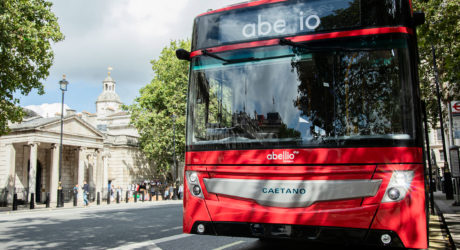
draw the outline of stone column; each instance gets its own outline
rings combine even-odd
[[[6,182],[6,184],[8,192],[7,198],[8,204],[12,204],[13,196],[13,195],[15,191],[15,180],[16,176],[15,172],[16,168],[15,169],[16,161],[16,151],[13,144],[7,144],[5,145],[6,151],[6,162],[8,170],[8,176]]]
[[[85,162],[86,148],[82,147],[81,146],[78,150],[78,169],[77,182],[79,186],[79,191],[78,189],[79,194],[78,195],[78,204],[83,204],[83,189],[82,191],[83,186],[84,176]]]
[[[56,203],[57,201],[57,194],[59,178],[59,148],[58,144],[52,144],[51,151],[51,157],[50,178],[50,203]]]
[[[103,187],[107,187],[108,189],[108,159],[109,155],[104,153],[102,156],[103,166]],[[107,191],[110,192],[110,190]],[[113,186],[113,183],[112,184]]]
[[[28,171],[29,166],[30,148],[28,145],[24,145],[23,148],[23,163],[22,184],[23,191],[20,197],[18,195],[18,198],[23,200],[27,200],[28,188],[27,190],[28,184],[29,169]]]
[[[102,156],[100,150],[96,150],[95,152],[96,156],[95,167],[96,165],[96,192],[101,192],[101,199],[103,194],[102,193],[104,185],[103,182],[103,171]]]
[[[96,179],[95,179],[97,168],[96,170],[96,166],[94,158],[93,153],[91,153],[87,152],[86,159],[86,166],[88,170],[88,178],[87,183],[89,184],[90,188],[95,188],[96,186]]]
[[[30,156],[29,161],[30,167],[29,174],[28,193],[28,197],[27,201],[30,202],[31,194],[34,193],[36,198],[35,190],[36,186],[36,179],[37,163],[37,159],[38,149],[39,143],[31,142],[33,143],[29,143],[30,149]]]

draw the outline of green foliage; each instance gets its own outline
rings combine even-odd
[[[17,106],[20,100],[12,95],[16,92],[26,95],[33,89],[37,89],[39,94],[44,94],[43,85],[41,81],[49,75],[49,69],[52,65],[54,56],[50,42],[57,42],[64,39],[57,21],[57,17],[51,12],[52,3],[42,0],[1,0],[0,3],[0,114],[0,135],[4,134],[8,132],[8,121],[15,122],[20,122],[24,114],[21,108]]]
[[[451,100],[460,100],[460,18],[460,1],[456,0],[432,0],[428,1],[422,0],[416,0],[414,3],[414,9],[423,11],[426,16],[426,20],[425,24],[418,27],[417,31],[421,64],[419,70],[422,97],[427,103],[427,110],[431,125],[435,127],[439,120],[439,116],[436,98],[436,93],[435,80],[433,68],[432,45],[434,45],[439,73],[440,85],[442,97],[441,98],[446,107]],[[444,116],[448,110],[444,110]]]
[[[140,136],[140,146],[145,154],[155,165],[158,174],[165,175],[169,170],[173,164],[173,135],[174,137],[173,125],[175,125],[176,159],[183,159],[185,152],[185,128],[186,100],[188,81],[188,73],[189,63],[186,61],[181,61],[176,58],[175,51],[180,48],[190,49],[190,41],[172,41],[169,46],[163,49],[159,59],[151,61],[153,70],[155,74],[154,78],[150,83],[140,90],[140,97],[137,97],[132,105],[125,108],[131,112],[131,123],[138,129]],[[173,115],[175,115],[175,123],[173,124]]]

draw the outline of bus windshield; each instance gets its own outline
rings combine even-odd
[[[390,38],[382,39],[351,39],[346,41],[322,43],[321,49],[310,49],[306,46],[300,47],[284,45],[219,53],[219,57],[229,59],[224,61],[217,58],[203,55],[192,60],[188,113],[187,144],[190,150],[244,149],[313,147],[370,146],[393,146],[413,142],[415,134],[413,87],[409,68],[410,64],[407,40]]]

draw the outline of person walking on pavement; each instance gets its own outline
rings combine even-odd
[[[164,192],[164,199],[167,200],[169,199],[169,190],[168,186],[166,186]]]
[[[172,184],[169,186],[169,196],[171,196],[167,198],[172,199],[174,196],[174,188]]]
[[[153,199],[154,194],[155,196],[155,188],[153,184],[150,184],[150,197],[153,197],[151,199]]]
[[[79,186],[80,185],[76,184],[73,189],[73,191],[74,195],[78,195],[78,190]]]
[[[87,206],[88,206],[89,202],[88,202],[89,186],[85,180],[83,183],[83,197],[84,205]]]
[[[76,184],[73,189],[74,197],[74,203],[77,199],[78,200],[79,185],[77,184]]]
[[[183,198],[183,193],[184,189],[183,184],[180,184],[179,188],[178,189],[179,199],[182,200]]]

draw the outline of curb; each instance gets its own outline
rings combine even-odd
[[[98,205],[94,204],[90,206],[84,207],[86,206],[74,206],[69,202],[69,206],[59,207],[61,208],[53,207],[48,207],[50,208],[42,207],[31,209],[26,208],[15,210],[17,211],[10,210],[0,211],[0,215],[7,215],[25,213],[36,213],[43,212],[58,211],[62,211],[74,209],[87,209],[90,211],[94,209],[100,209],[104,208],[111,209],[121,209],[136,205],[140,207],[143,206],[150,206],[148,205],[158,206],[169,205],[182,204],[183,200],[175,200],[171,201],[150,202],[124,203],[104,204]]]

